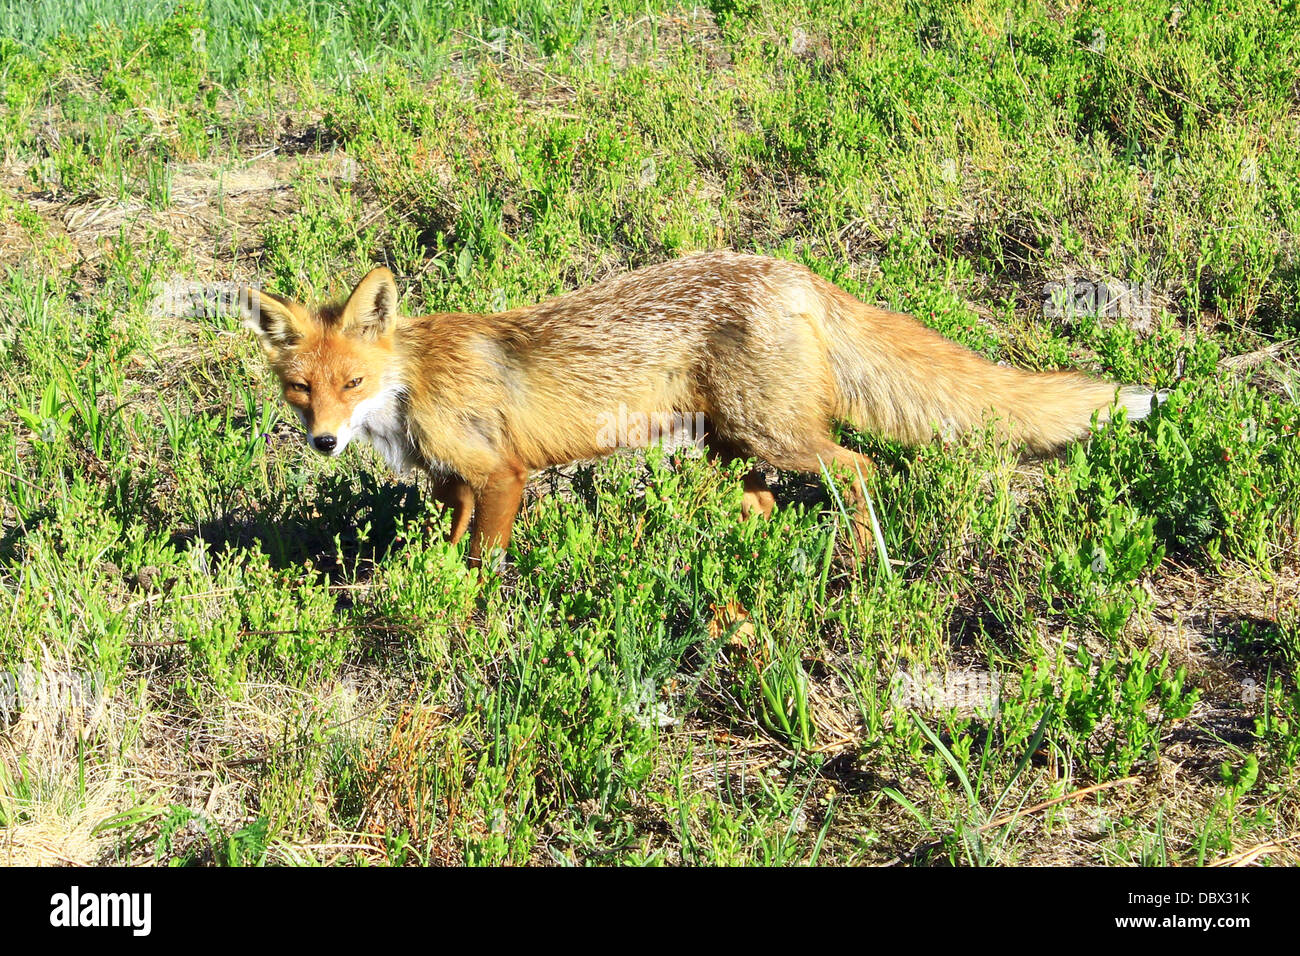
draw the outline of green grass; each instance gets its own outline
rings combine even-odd
[[[1300,185],[1300,13],[1291,5],[1239,0],[1214,13],[1135,5],[722,2],[392,4],[214,0],[180,3],[0,2],[0,834],[13,861],[196,864],[515,863],[570,864],[1205,864],[1265,845],[1259,863],[1296,863],[1300,631],[1300,407]],[[193,306],[183,291],[251,281],[302,298],[342,295],[374,263],[398,273],[406,311],[503,309],[540,300],[620,270],[718,246],[794,258],[866,300],[905,311],[990,358],[1032,368],[1074,367],[1171,393],[1150,421],[1115,424],[1051,461],[1021,461],[991,433],[916,449],[846,433],[883,467],[867,480],[880,540],[859,569],[845,558],[836,493],[815,481],[785,480],[773,521],[740,522],[738,474],[660,451],[537,476],[505,572],[480,583],[423,524],[440,519],[416,484],[395,482],[366,449],[325,465],[305,451],[255,346],[225,308]],[[1137,291],[1133,310],[1061,306],[1106,282]]]

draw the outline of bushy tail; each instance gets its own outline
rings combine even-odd
[[[945,437],[979,427],[990,412],[1005,425],[1010,438],[1036,453],[1048,452],[1087,434],[1094,411],[1100,411],[1099,420],[1106,421],[1114,401],[1124,406],[1130,419],[1145,418],[1159,397],[1139,387],[1119,386],[1075,372],[1034,372],[993,364],[906,316],[869,307],[840,291],[828,313],[829,355],[841,402],[833,414],[866,430],[915,445],[933,438],[936,427]]]

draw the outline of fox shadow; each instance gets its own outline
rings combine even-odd
[[[405,530],[427,520],[433,527],[419,533],[445,532],[438,502],[431,498],[422,478],[395,480],[379,472],[364,470],[317,475],[308,493],[296,486],[276,488],[268,495],[234,505],[172,532],[170,542],[179,552],[199,548],[205,561],[212,562],[233,551],[257,549],[266,555],[272,567],[280,570],[310,565],[336,583],[367,577],[370,570],[406,543]],[[598,492],[593,477],[597,463],[587,462],[540,471],[528,484],[524,507],[539,497],[557,494],[583,508],[598,509]],[[801,505],[827,511],[835,504],[821,476],[781,471],[762,466],[781,506]]]
[[[173,533],[171,543],[179,552],[199,547],[210,562],[232,551],[257,549],[264,553],[273,567],[280,569],[307,565],[325,574],[333,583],[365,577],[370,569],[406,541],[402,530],[417,520],[436,517],[419,481],[392,482],[370,472],[320,476],[312,493],[304,495],[292,489],[283,489],[266,498],[244,507],[236,507]]]
[[[556,496],[593,512],[598,512],[601,493],[596,477],[601,464],[597,459],[553,467],[537,473],[529,482],[524,495],[525,506],[543,496]],[[754,465],[763,475],[777,501],[778,507],[797,505],[824,511],[836,508],[836,500],[819,474],[784,471],[756,460]],[[643,461],[638,461],[640,481],[635,490],[637,498],[644,493],[647,482],[653,474]],[[682,462],[674,456],[667,460],[667,466],[674,471],[681,470]],[[641,459],[644,453],[636,452],[629,455],[634,459]]]

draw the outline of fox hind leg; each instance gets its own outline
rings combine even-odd
[[[855,561],[860,562],[872,538],[864,482],[876,469],[874,461],[867,455],[849,450],[826,437],[819,441],[779,461],[770,461],[774,466],[788,470],[812,473],[828,472],[835,481],[845,507],[849,514],[851,537]]]
[[[756,512],[765,518],[770,517],[776,505],[775,498],[768,485],[765,476],[756,468],[751,468],[743,477],[742,518],[747,519]],[[736,445],[710,432],[706,434],[705,443],[709,455],[725,464],[747,457]]]
[[[792,441],[772,435],[750,434],[744,440],[727,433],[715,435],[711,433],[706,440],[710,453],[726,461],[738,458],[758,458],[781,470],[817,474],[827,471],[837,480],[836,484],[846,509],[850,512],[851,541],[856,559],[860,559],[872,536],[862,481],[875,471],[876,465],[869,456],[840,446],[827,435],[807,441]],[[774,501],[760,472],[752,471],[746,477],[745,505],[769,514]]]

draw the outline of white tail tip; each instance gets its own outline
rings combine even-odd
[[[1148,417],[1155,407],[1167,400],[1170,393],[1166,390],[1156,392],[1136,387],[1123,387],[1119,393],[1118,403],[1124,407],[1129,420],[1139,420]]]

